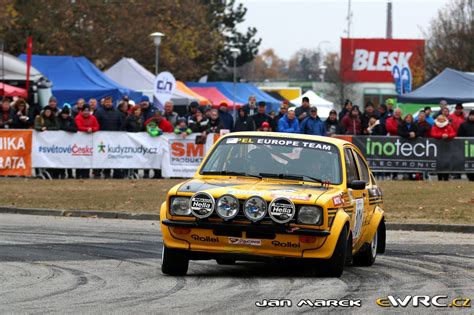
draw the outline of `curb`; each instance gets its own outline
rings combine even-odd
[[[51,216],[75,217],[92,218],[122,219],[141,220],[159,220],[159,214],[138,213],[122,212],[105,211],[87,210],[64,210],[42,209],[23,208],[7,207],[0,207],[0,213],[9,214],[19,214],[30,215]]]
[[[37,215],[46,216],[80,217],[87,218],[127,219],[132,220],[148,220],[159,221],[159,214],[143,213],[120,212],[87,210],[65,210],[43,209],[22,208],[8,207],[0,207],[0,213],[9,214]],[[392,223],[386,223],[387,230],[420,231],[443,232],[470,233],[474,233],[474,225],[448,224],[414,224]]]
[[[415,231],[421,231],[442,232],[446,232],[467,233],[474,233],[474,225],[450,224],[413,224],[391,223],[386,223],[387,230],[392,230]]]

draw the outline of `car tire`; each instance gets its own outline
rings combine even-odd
[[[378,228],[378,240],[377,253],[381,254],[385,253],[386,243],[386,228],[385,221],[383,218]]]
[[[162,264],[161,269],[163,274],[174,276],[182,276],[186,275],[188,269],[189,261],[188,253],[183,250],[167,248],[163,243],[162,260]]]
[[[353,265],[356,266],[369,266],[373,265],[376,259],[378,246],[378,242],[380,234],[380,225],[370,244],[364,244],[357,254],[356,253],[353,257]]]
[[[340,234],[335,248],[332,257],[328,260],[323,263],[323,275],[327,277],[340,277],[343,273],[344,267],[346,263],[346,259],[348,242],[348,227],[345,225]]]
[[[216,260],[217,264],[222,265],[234,265],[236,264],[236,260],[235,259],[223,258],[217,258]]]

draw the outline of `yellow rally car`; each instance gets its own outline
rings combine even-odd
[[[218,140],[204,160],[194,178],[173,187],[161,207],[160,216],[163,238],[162,273],[172,275],[186,275],[190,260],[214,259],[221,264],[231,264],[238,260],[264,261],[270,259],[299,259],[326,275],[339,277],[343,271],[344,265],[351,262],[355,265],[369,266],[373,264],[377,254],[385,251],[385,230],[382,194],[361,152],[351,143],[335,138],[283,133],[240,132],[225,135]]]

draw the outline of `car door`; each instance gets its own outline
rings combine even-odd
[[[368,198],[369,211],[368,214],[373,214],[376,207],[382,205],[382,193],[375,180],[373,176],[370,172],[366,163],[362,156],[358,151],[354,150],[355,157],[356,157],[362,179],[367,182]]]
[[[368,206],[368,197],[367,184],[364,190],[355,190],[347,187],[347,190],[352,207],[351,224],[351,229],[353,233],[353,242],[357,245],[358,238],[362,235],[364,227],[367,223]],[[351,147],[344,148],[344,152],[346,167],[346,173],[347,185],[353,180],[365,180],[358,167],[356,154]]]

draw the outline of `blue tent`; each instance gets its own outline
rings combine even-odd
[[[32,55],[32,65],[37,69],[53,83],[52,93],[58,100],[58,104],[61,108],[64,102],[74,104],[80,98],[95,98],[99,100],[107,96],[112,96],[115,103],[125,95],[137,102],[141,99],[141,93],[126,88],[115,82],[102,73],[100,70],[85,57],[59,56],[50,56]],[[26,55],[22,53],[19,58],[26,61]]]
[[[430,81],[426,83],[422,86],[411,92],[406,94],[400,95],[397,98],[399,103],[437,104],[442,100],[446,100],[448,104],[474,102],[474,73],[457,71],[449,68],[446,69]]]
[[[267,112],[271,110],[277,112],[282,102],[273,97],[257,88],[255,85],[247,83],[236,83],[235,94],[235,102],[244,104],[248,103],[248,97],[254,95],[259,103],[259,101],[265,101],[267,105]],[[186,82],[186,85],[190,87],[215,87],[230,100],[234,100],[234,94],[233,90],[234,84],[230,82],[212,82],[202,83],[190,82]]]

